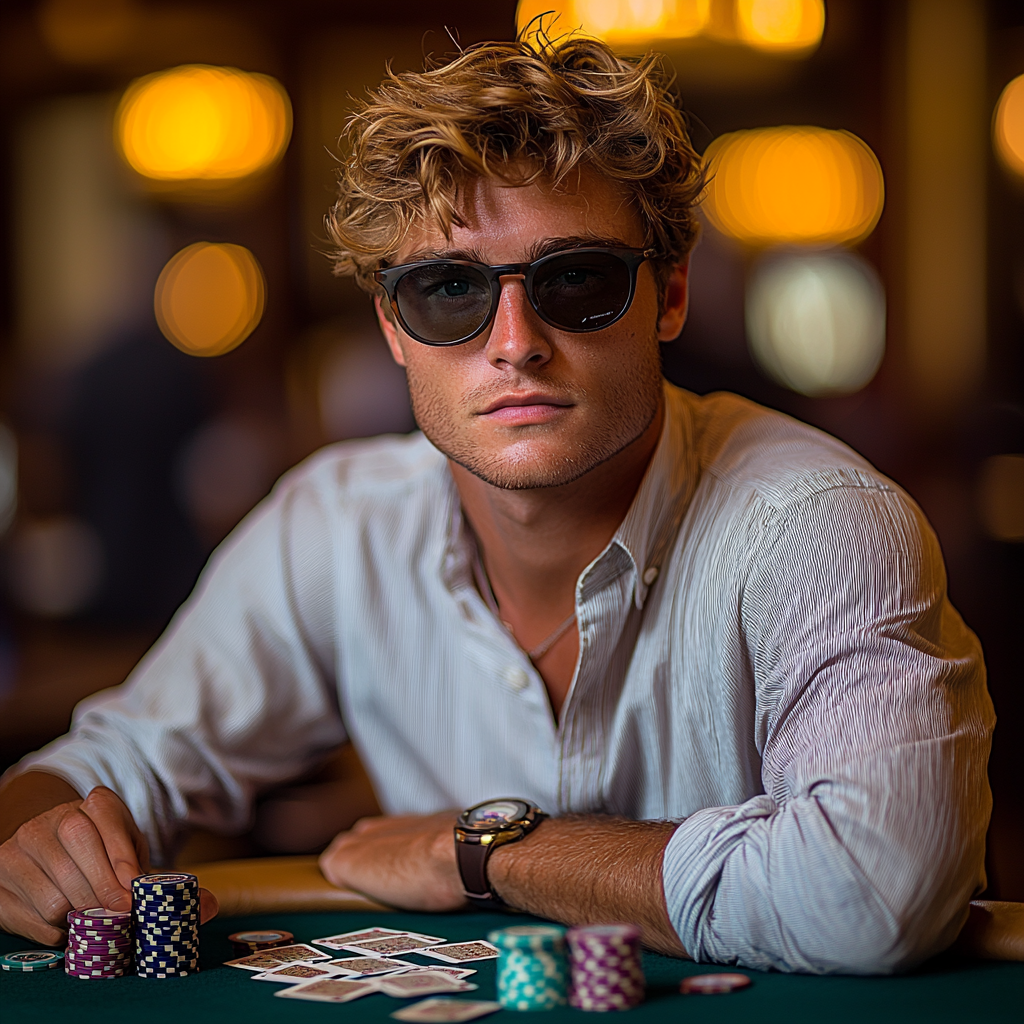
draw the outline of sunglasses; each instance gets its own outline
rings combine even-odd
[[[521,276],[532,308],[545,323],[560,330],[575,333],[597,332],[617,322],[628,310],[634,297],[639,265],[657,255],[654,249],[593,247],[561,251],[528,263],[491,266],[475,262],[456,260],[427,260],[375,271],[374,278],[383,287],[398,320],[405,332],[421,343],[437,346],[456,345],[473,340],[491,324],[500,302],[501,276]]]

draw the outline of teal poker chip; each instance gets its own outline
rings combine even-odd
[[[17,951],[0,956],[0,967],[6,971],[22,971],[29,972],[46,970],[64,967],[65,954],[59,951],[38,950]]]
[[[490,933],[487,939],[500,949],[497,970],[497,999],[503,1008],[518,1011],[543,1011],[566,1005],[568,1001],[570,972],[565,950],[565,929],[558,926],[515,926]]]

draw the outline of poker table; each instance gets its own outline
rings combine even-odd
[[[201,928],[200,973],[181,979],[153,980],[133,976],[110,980],[78,980],[59,970],[36,972],[0,972],[0,1019],[6,1024],[21,1022],[80,1024],[128,1020],[138,1024],[267,1024],[344,1019],[351,1024],[392,1023],[388,1015],[407,1003],[378,993],[341,1005],[275,999],[276,984],[251,981],[251,973],[222,964],[235,956],[227,936],[238,930],[278,928],[292,931],[296,942],[376,925],[431,934],[458,941],[485,937],[490,930],[533,920],[491,913],[417,914],[352,911],[324,913],[278,913],[216,919]],[[644,965],[648,986],[647,1002],[625,1013],[629,1022],[664,1021],[763,1024],[776,1021],[784,1024],[864,1022],[868,1024],[984,1021],[1021,1023],[1024,1018],[1024,962],[971,961],[947,953],[905,976],[880,978],[797,976],[746,971],[754,983],[748,988],[721,996],[679,995],[679,982],[686,976],[726,969],[645,953]],[[469,979],[480,988],[457,998],[495,999],[495,961],[468,963],[479,971]],[[565,1008],[539,1015],[549,1024],[586,1019],[581,1011]],[[0,933],[0,954],[32,947],[23,939]],[[436,962],[409,953],[403,959],[436,966]],[[504,1011],[482,1020],[501,1020],[514,1015]]]

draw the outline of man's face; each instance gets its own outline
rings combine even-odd
[[[521,278],[503,278],[499,308],[490,327],[472,341],[453,347],[432,347],[418,342],[382,316],[380,322],[396,360],[406,368],[415,419],[431,442],[448,457],[488,483],[506,489],[549,487],[571,482],[617,454],[641,435],[657,415],[661,401],[658,292],[651,265],[639,267],[636,294],[629,311],[610,328],[587,334],[566,333],[543,322],[530,305]],[[477,179],[467,188],[462,227],[455,225],[450,243],[440,231],[423,226],[411,232],[392,264],[447,257],[496,264],[528,262],[555,249],[581,244],[641,247],[644,242],[639,219],[622,191],[586,170],[573,187],[556,191],[547,186],[508,187],[489,179]]]

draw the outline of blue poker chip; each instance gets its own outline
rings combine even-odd
[[[28,972],[41,971],[63,967],[66,954],[60,951],[35,949],[8,953],[0,956],[0,966],[5,971],[19,971]]]

